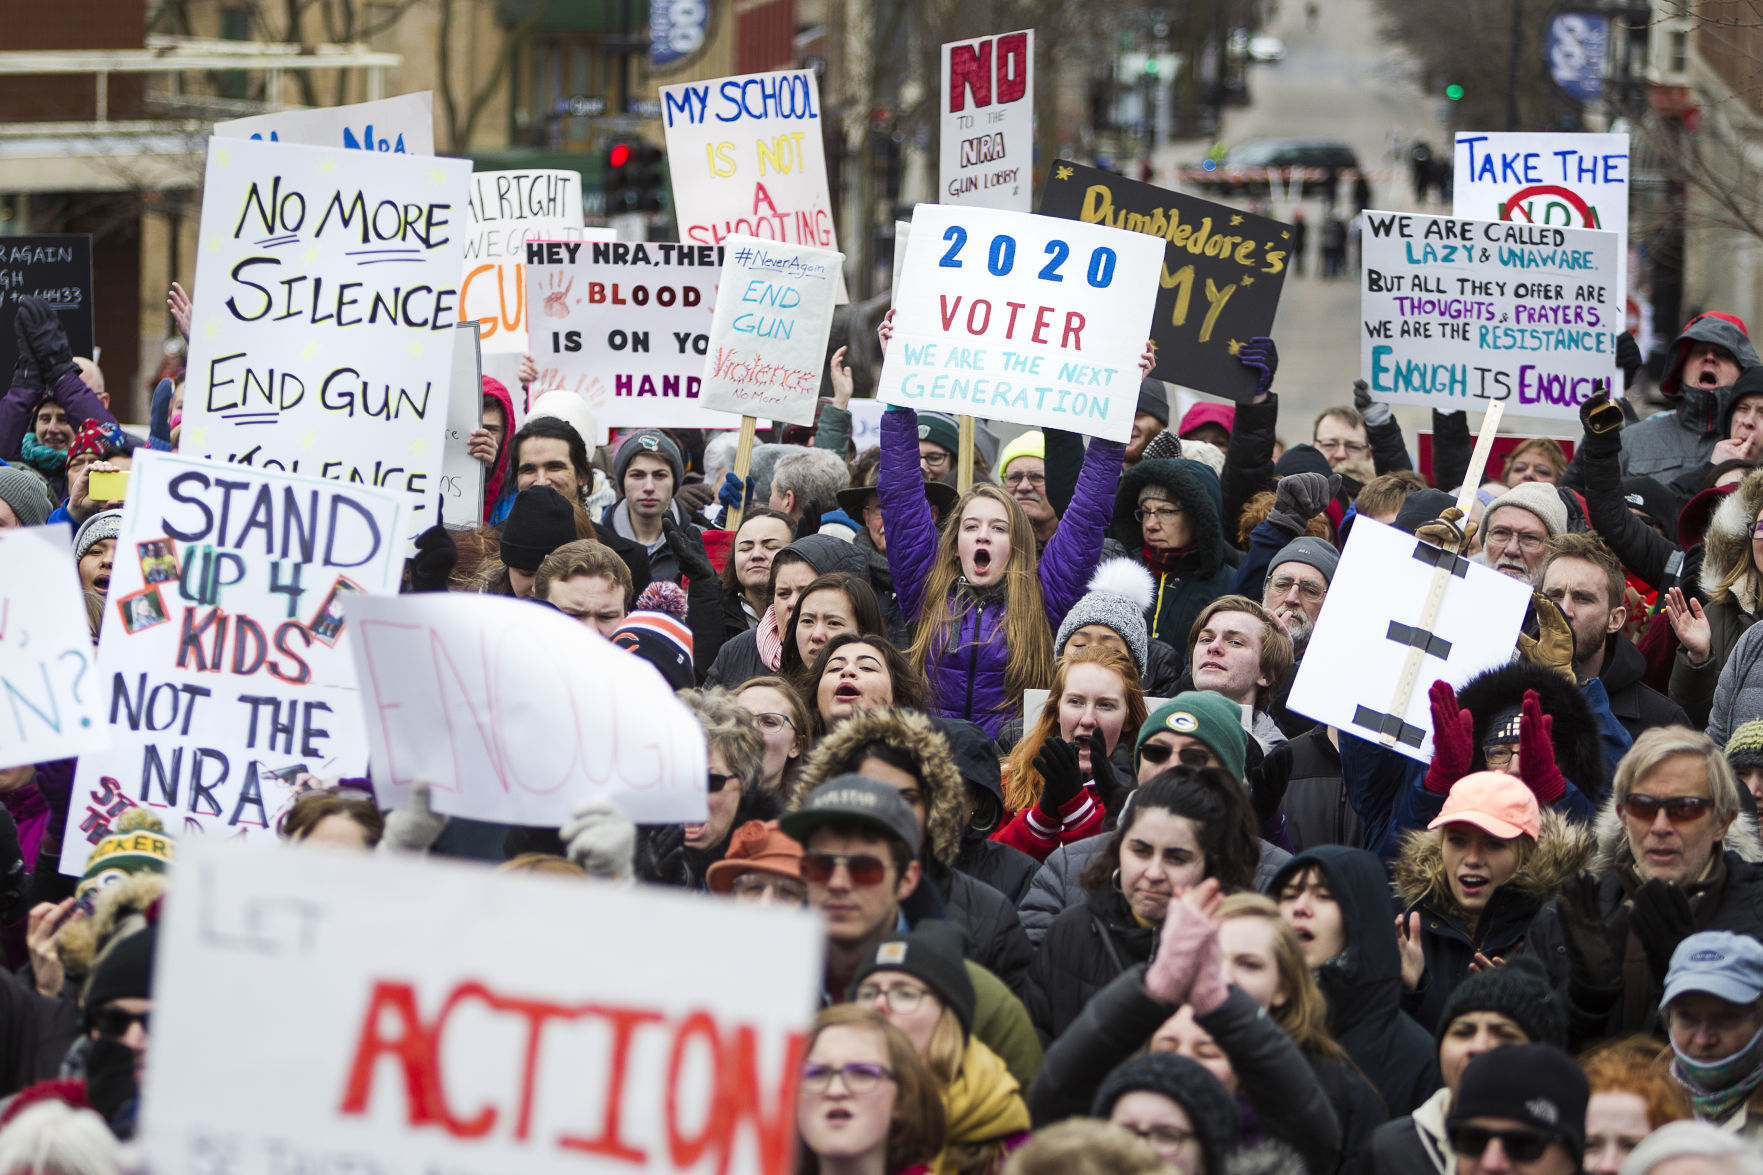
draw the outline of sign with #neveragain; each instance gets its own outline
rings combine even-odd
[[[796,1093],[801,1051],[818,1001],[823,933],[818,919],[798,910],[533,875],[493,873],[473,863],[277,848],[262,850],[211,841],[179,845],[173,868],[179,901],[166,904],[158,941],[152,1052],[142,1097],[142,1136],[152,1170],[250,1175],[353,1171],[389,1175],[578,1175],[619,1171],[689,1175],[790,1175],[797,1154]]]
[[[396,593],[403,570],[404,509],[401,498],[366,487],[141,450],[137,452],[112,570],[95,682],[112,737],[109,751],[80,755],[61,862],[64,873],[79,874],[90,850],[130,805],[157,809],[174,838],[198,833],[273,838],[275,821],[293,798],[292,785],[301,773],[330,776],[359,773],[369,754],[342,602],[355,593]]]
[[[943,44],[941,67],[943,104],[940,132],[940,202],[1030,212],[1033,156],[1033,82],[1034,34],[1033,29]]]
[[[1618,281],[1620,250],[1617,234],[1592,230],[1366,211],[1362,241],[1361,372],[1378,400],[1452,410],[1475,407],[1477,401],[1503,401],[1506,413],[1576,421],[1580,404],[1593,394],[1595,380],[1617,387],[1613,334],[1622,328],[1624,307]]]
[[[0,707],[0,769],[96,752],[108,744],[109,732],[103,721],[89,628],[76,564],[64,528],[44,526],[0,529],[0,695],[7,703]]]
[[[442,463],[464,235],[470,162],[249,141],[212,140],[203,201],[181,450],[226,461],[367,485],[405,495],[412,536],[433,524]]]
[[[921,204],[915,209],[890,348],[876,395],[884,403],[1062,429],[1123,442],[1130,437],[1140,381],[1138,361],[1150,332],[1163,253],[1163,243],[1145,235],[1042,216],[996,210]]]
[[[701,399],[705,407],[804,426],[813,426],[843,257],[837,253],[737,236],[728,239],[712,324]]]

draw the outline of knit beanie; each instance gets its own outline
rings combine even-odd
[[[1209,1071],[1192,1059],[1174,1053],[1164,1052],[1136,1056],[1115,1067],[1100,1085],[1091,1108],[1091,1117],[1108,1120],[1115,1104],[1127,1094],[1140,1091],[1154,1092],[1175,1102],[1185,1110],[1199,1142],[1206,1172],[1220,1172],[1236,1145],[1238,1133],[1238,1110],[1235,1100]]]
[[[108,449],[129,447],[129,439],[120,427],[113,422],[92,418],[85,421],[75,435],[67,450],[68,460],[87,454],[99,457]]]
[[[1311,444],[1299,444],[1287,449],[1275,465],[1275,475],[1281,478],[1302,472],[1315,472],[1327,475],[1331,470],[1327,457]]]
[[[867,976],[881,970],[899,971],[921,981],[955,1014],[965,1035],[971,1033],[978,1000],[964,962],[965,932],[959,924],[941,919],[922,920],[911,932],[884,939],[857,969],[847,990],[853,993]]]
[[[500,554],[504,565],[534,575],[545,558],[560,546],[575,540],[577,536],[574,509],[565,497],[549,485],[535,484],[517,494],[504,523],[500,544]]]
[[[692,688],[696,683],[692,654],[692,637],[690,629],[678,619],[664,612],[631,612],[612,636],[612,642],[654,665],[674,691]]]
[[[1729,763],[1735,772],[1742,772],[1753,767],[1763,767],[1763,719],[1754,719],[1740,725],[1731,735],[1724,751]]]
[[[1149,570],[1131,559],[1115,558],[1102,561],[1090,579],[1087,593],[1068,612],[1057,633],[1055,644],[1056,656],[1063,655],[1067,641],[1080,627],[1100,623],[1118,633],[1125,642],[1142,680],[1147,672],[1148,638],[1144,615],[1154,602],[1155,586]]]
[[[952,454],[957,454],[959,450],[959,427],[954,418],[942,413],[934,412],[918,412],[917,417],[917,432],[920,440],[927,440],[944,448]]]
[[[1228,436],[1234,428],[1235,405],[1206,401],[1194,403],[1183,416],[1176,430],[1184,439],[1195,430],[1208,424],[1219,426]]]
[[[684,462],[679,447],[664,433],[656,429],[645,429],[631,435],[620,445],[614,460],[614,487],[622,499],[625,475],[632,460],[641,454],[663,458],[670,466],[676,490],[683,480]]]
[[[121,510],[106,510],[94,514],[83,523],[76,532],[74,546],[76,560],[83,558],[97,543],[106,539],[114,540],[119,536],[122,517]]]
[[[1241,707],[1216,691],[1205,690],[1180,692],[1150,715],[1140,729],[1135,750],[1153,735],[1165,730],[1193,737],[1210,749],[1236,780],[1241,781],[1245,778],[1246,735],[1243,728]]]
[[[149,999],[152,995],[152,979],[158,927],[149,923],[132,930],[124,930],[107,944],[94,963],[81,1001],[88,1016],[113,1001],[126,998]]]
[[[1167,428],[1169,421],[1169,410],[1167,389],[1162,381],[1152,378],[1142,378],[1135,412],[1153,416]]]
[[[4,501],[23,526],[43,525],[55,507],[42,478],[22,467],[0,464],[0,501]]]
[[[75,896],[82,900],[94,897],[104,887],[135,873],[164,873],[172,854],[173,843],[159,817],[148,808],[133,806],[125,810],[117,820],[113,831],[98,841],[90,851],[84,872],[76,887]]]
[[[1029,456],[1045,459],[1045,440],[1044,433],[1038,430],[1032,430],[1021,434],[1006,444],[1001,450],[998,468],[1000,479],[1006,474],[1012,461],[1020,457]]]
[[[1326,583],[1331,583],[1340,559],[1340,551],[1327,541],[1306,535],[1298,537],[1281,549],[1268,563],[1269,576],[1282,564],[1295,562],[1312,567],[1322,575]]]
[[[1453,1020],[1462,1015],[1474,1012],[1492,1012],[1506,1017],[1519,1025],[1531,1043],[1565,1047],[1567,1036],[1567,1012],[1561,999],[1537,963],[1527,955],[1519,955],[1500,967],[1471,974],[1454,988],[1441,1010],[1435,1030],[1435,1041],[1441,1044]]]
[[[1489,504],[1483,516],[1484,520],[1490,519],[1495,511],[1506,506],[1519,507],[1530,512],[1542,521],[1549,537],[1553,538],[1567,531],[1568,527],[1567,511],[1555,486],[1541,482],[1527,482],[1512,488]]]

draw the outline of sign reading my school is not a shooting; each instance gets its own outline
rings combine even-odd
[[[1159,345],[1154,377],[1212,394],[1247,402],[1256,392],[1257,375],[1235,358],[1242,342],[1270,334],[1283,288],[1291,244],[1291,228],[1286,224],[1193,196],[1176,193],[1065,160],[1057,160],[1045,188],[1041,213],[1150,235],[1165,242],[1151,338]]]

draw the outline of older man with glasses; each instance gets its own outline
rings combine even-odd
[[[999,470],[1004,487],[1023,509],[1033,527],[1038,547],[1043,548],[1058,528],[1059,514],[1047,497],[1047,484],[1044,434],[1037,430],[1023,433],[1004,446],[999,457]]]

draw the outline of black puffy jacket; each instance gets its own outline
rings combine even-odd
[[[1077,1018],[1090,999],[1129,967],[1148,962],[1154,951],[1157,932],[1139,925],[1122,895],[1110,886],[1090,892],[1085,902],[1062,911],[1053,921],[1034,956],[1023,1000],[1044,1042],[1056,1040]]]

